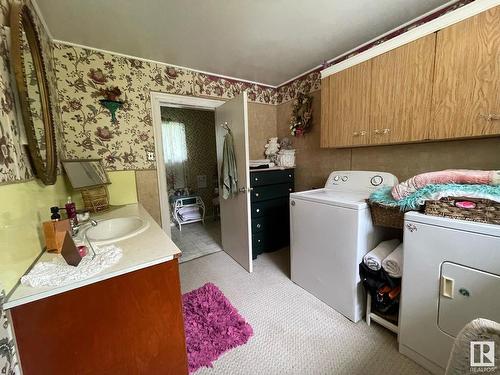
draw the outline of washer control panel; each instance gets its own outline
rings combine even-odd
[[[330,174],[324,188],[345,191],[373,191],[383,186],[393,186],[398,183],[397,177],[389,173],[383,172],[361,171],[335,171]]]
[[[372,186],[378,186],[382,184],[384,180],[383,181],[383,177],[379,175],[376,175],[371,178],[370,182]]]

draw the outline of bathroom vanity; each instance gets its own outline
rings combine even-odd
[[[9,296],[4,306],[10,316],[13,325],[18,354],[24,375],[39,374],[188,374],[178,263],[180,251],[144,209],[138,204],[113,209],[103,214],[93,216],[97,221],[111,218],[140,217],[149,224],[142,232],[114,243],[123,250],[122,258],[115,264],[95,276],[63,286],[53,287],[32,287],[18,285]],[[47,261],[56,255],[45,253],[36,262]]]

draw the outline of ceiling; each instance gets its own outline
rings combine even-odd
[[[276,86],[322,63],[448,2],[447,0],[358,0],[354,1],[338,0],[141,0],[36,0],[54,39],[74,43],[218,74]]]

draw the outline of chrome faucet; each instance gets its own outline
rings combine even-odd
[[[88,239],[87,232],[91,227],[94,227],[98,225],[98,223],[97,221],[92,219],[88,222],[92,225],[86,229],[84,233],[83,238],[84,242],[88,243],[89,246],[92,251],[92,259],[96,256],[96,252],[93,246],[91,241]]]

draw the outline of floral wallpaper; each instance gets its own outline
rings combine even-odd
[[[71,158],[103,158],[107,169],[116,170],[155,168],[155,163],[146,159],[147,151],[154,151],[153,129],[151,115],[150,92],[155,91],[182,95],[215,97],[229,99],[247,89],[250,101],[262,103],[275,104],[275,89],[259,85],[226,79],[166,65],[104,53],[99,51],[56,43],[54,52],[64,141],[67,147],[67,156]],[[123,107],[116,112],[118,122],[111,123],[109,112],[99,104],[99,89],[110,86],[118,86],[122,93]]]
[[[16,111],[15,93],[14,89],[15,85],[9,58],[9,38],[5,28],[3,26],[0,30],[0,107],[0,183],[13,182],[31,178],[32,174],[27,155],[23,146],[21,129],[20,126],[21,123],[18,117],[18,111]]]
[[[21,115],[19,109],[15,79],[10,63],[10,34],[8,30],[8,22],[11,0],[0,0],[0,26],[0,110],[0,184],[19,182],[33,178],[33,174],[28,157]],[[57,98],[56,81],[53,58],[52,43],[48,35],[42,26],[30,1],[25,1],[34,16],[35,26],[39,35],[42,48],[42,55],[46,71],[49,88],[49,94],[51,98],[52,112],[56,129],[56,140],[59,154],[64,155],[64,145],[61,141],[60,120]]]
[[[15,353],[15,347],[10,328],[9,322],[6,314],[2,307],[5,299],[5,295],[4,291],[0,288],[0,373],[3,375],[13,375],[19,373],[19,368]]]
[[[281,104],[287,102],[296,98],[299,93],[306,95],[318,90],[321,88],[321,78],[320,69],[311,72],[300,77],[289,83],[279,87],[276,90],[276,104]]]

